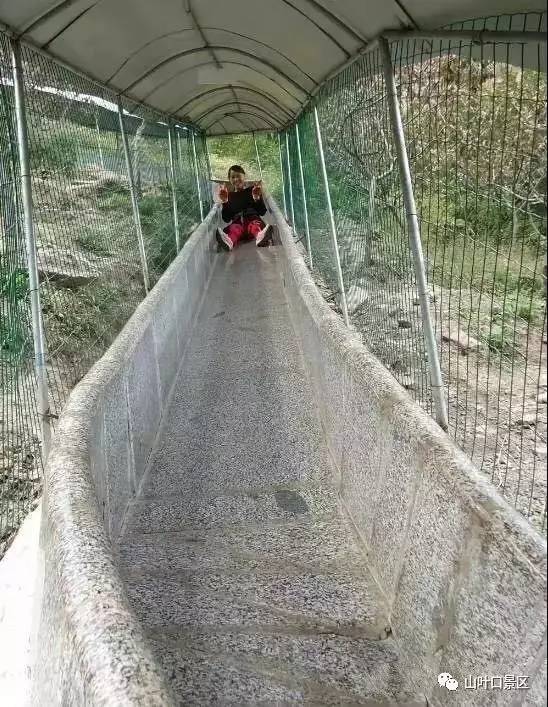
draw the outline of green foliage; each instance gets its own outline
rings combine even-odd
[[[20,269],[16,269],[11,272],[0,274],[0,296],[12,302],[16,302],[26,298],[28,291],[28,274],[26,270]]]
[[[226,180],[229,167],[233,164],[240,164],[246,172],[247,180],[260,180],[260,172],[257,160],[254,140],[251,134],[238,135],[207,139],[213,179]],[[279,149],[277,135],[260,133],[255,135],[260,159],[264,183],[266,187],[277,199],[281,201],[281,179]]]
[[[31,141],[30,154],[31,168],[35,170],[56,172],[60,172],[68,176],[73,175],[77,167],[78,145],[71,135],[53,132],[52,134],[42,134],[40,141]]]

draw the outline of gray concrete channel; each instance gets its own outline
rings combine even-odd
[[[72,393],[61,420],[47,471],[41,544],[42,590],[34,705],[277,705],[302,702],[314,705],[438,705],[543,704],[546,692],[546,544],[480,475],[321,298],[276,206],[272,205],[282,244],[261,250],[249,243],[228,254],[214,252],[213,212],[198,229],[109,350]],[[469,676],[528,676],[529,689],[466,689]],[[455,691],[438,684],[438,673],[450,673],[460,684]]]

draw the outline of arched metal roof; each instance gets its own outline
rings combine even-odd
[[[367,43],[385,30],[434,29],[452,22],[507,12],[542,9],[536,1],[532,8],[516,0],[382,0],[0,0],[0,21],[19,36],[104,85],[184,121],[193,122],[211,134],[278,128],[291,121],[327,77],[366,47]]]

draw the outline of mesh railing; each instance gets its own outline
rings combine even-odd
[[[545,44],[523,41],[472,42],[465,39],[417,39],[393,42],[390,46],[421,231],[431,305],[448,409],[450,435],[521,513],[543,528],[546,516],[546,101]],[[432,413],[433,404],[416,277],[410,250],[396,150],[391,126],[381,50],[376,47],[323,87],[315,102],[321,128],[347,302],[352,324],[363,333],[365,342],[416,400]],[[311,106],[298,120],[308,208],[313,272],[332,300],[340,301],[324,196],[319,178],[319,155]],[[545,15],[530,14],[464,23],[451,29],[539,31],[545,28]],[[306,245],[295,126],[288,129],[296,237]],[[287,158],[283,155],[284,182],[289,183]]]
[[[133,213],[116,96],[27,47],[21,47],[31,170],[34,220],[43,320],[47,349],[47,373],[52,415],[58,416],[70,389],[105,351],[145,295],[143,270]],[[41,455],[27,265],[23,219],[10,41],[0,33],[0,370],[1,392],[0,427],[0,556],[40,493]],[[123,99],[124,125],[130,150],[149,278],[152,287],[177,254],[174,221],[167,118]],[[191,126],[173,126],[179,239],[181,247],[200,221],[200,213]],[[209,181],[205,140],[195,133],[198,178],[203,186]],[[211,206],[211,192],[204,188],[201,194],[205,214]]]

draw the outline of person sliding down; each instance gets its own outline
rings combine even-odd
[[[257,183],[252,187],[245,187],[245,173],[242,167],[234,164],[228,171],[228,178],[232,187],[231,192],[226,185],[222,185],[219,192],[219,197],[222,204],[222,220],[230,223],[225,229],[217,228],[216,236],[218,244],[225,250],[230,251],[245,235],[254,238],[257,246],[266,246],[270,240],[271,226],[265,224],[260,217],[264,215],[267,211],[262,194],[261,182]]]

